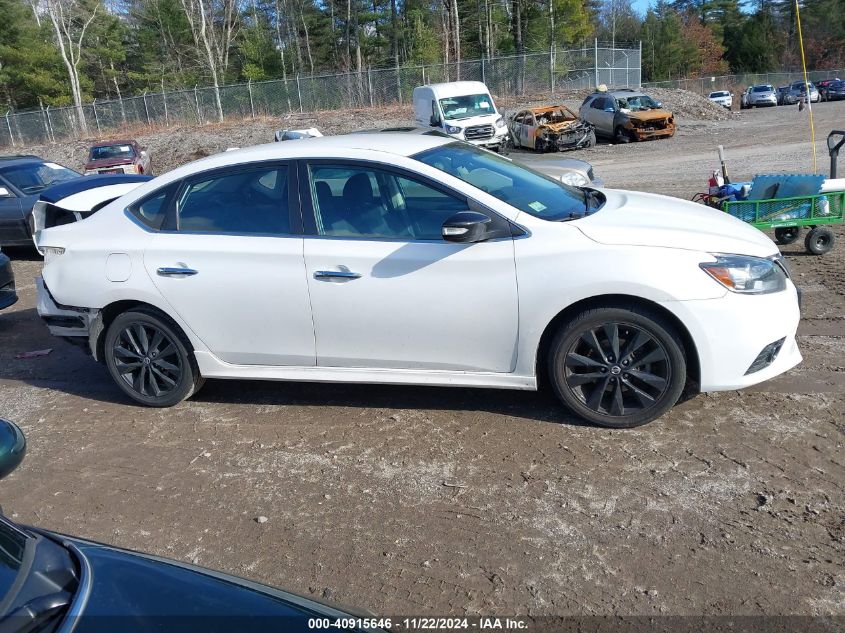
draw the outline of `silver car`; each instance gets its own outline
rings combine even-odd
[[[765,84],[763,85],[757,85],[748,87],[742,96],[741,103],[741,108],[743,109],[764,106],[777,106],[777,96],[775,90],[772,85]]]
[[[783,102],[786,104],[794,104],[799,102],[802,98],[806,101],[809,92],[809,101],[813,103],[819,102],[820,98],[819,91],[813,83],[806,83],[802,80],[792,82],[789,90],[784,97]]]

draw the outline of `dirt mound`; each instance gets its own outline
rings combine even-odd
[[[666,108],[672,111],[677,118],[716,121],[727,120],[733,116],[730,111],[712,102],[703,96],[691,91],[680,89],[658,88],[651,88],[644,91],[656,100],[662,102]]]

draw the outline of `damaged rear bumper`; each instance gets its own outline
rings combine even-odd
[[[36,280],[37,302],[36,306],[37,312],[47,326],[51,334],[65,339],[90,351],[91,347],[90,342],[91,336],[98,332],[99,311],[87,308],[82,308],[62,305],[55,300],[44,282],[43,278],[39,276]]]

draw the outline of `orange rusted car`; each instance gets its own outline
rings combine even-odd
[[[522,110],[508,121],[511,138],[515,147],[523,147],[543,152],[590,147],[596,143],[595,133],[593,125],[579,118],[575,112],[563,105],[553,105]]]

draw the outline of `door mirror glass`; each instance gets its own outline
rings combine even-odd
[[[611,113],[615,112],[615,110],[613,106],[606,106],[604,109],[605,112]]]
[[[481,241],[487,238],[488,228],[492,223],[492,219],[488,216],[482,213],[474,211],[462,211],[451,216],[442,224],[442,236],[444,240],[452,242],[465,243],[469,243]]]
[[[13,197],[10,191],[5,187],[0,186],[0,197]]]

